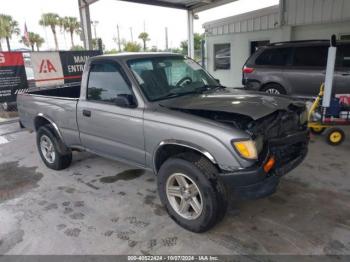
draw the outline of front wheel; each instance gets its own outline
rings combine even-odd
[[[46,166],[52,169],[57,170],[61,170],[67,168],[71,164],[72,160],[72,153],[67,151],[64,155],[60,149],[64,147],[62,142],[56,136],[49,126],[41,126],[37,132],[37,145],[39,153],[42,159]]]
[[[345,138],[345,134],[343,130],[339,128],[330,128],[327,132],[326,137],[327,143],[334,146],[339,145],[343,142]]]
[[[196,232],[203,232],[208,230],[221,220],[226,212],[227,204],[227,196],[225,188],[221,182],[217,177],[217,169],[205,158],[199,155],[193,154],[184,154],[173,158],[168,159],[161,167],[158,174],[158,189],[161,201],[172,219],[178,224],[189,231]]]

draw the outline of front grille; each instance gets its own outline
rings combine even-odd
[[[307,149],[307,143],[305,142],[298,142],[300,143],[282,145],[278,146],[272,146],[270,149],[273,156],[274,154],[276,161],[276,166],[279,167],[289,163],[291,161],[295,159],[300,156],[303,151]]]

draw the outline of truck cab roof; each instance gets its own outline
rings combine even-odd
[[[97,56],[93,57],[90,58],[90,61],[94,61],[106,59],[106,58],[111,59],[121,60],[138,59],[148,58],[161,57],[167,57],[171,56],[180,57],[185,57],[183,56],[185,55],[168,52],[140,52],[136,53],[130,52],[125,52],[121,53],[111,54]]]

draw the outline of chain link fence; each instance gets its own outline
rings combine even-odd
[[[17,108],[17,104],[15,102],[11,103],[6,103],[0,103],[0,118],[3,119],[8,119],[13,118],[18,116]]]

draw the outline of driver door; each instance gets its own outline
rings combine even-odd
[[[118,106],[116,102],[120,97],[134,97],[131,87],[131,85],[119,64],[113,61],[96,61],[91,64],[87,86],[87,97],[78,102],[77,117],[80,133],[81,144],[86,148],[101,155],[127,161],[143,166],[145,165],[144,135],[143,132],[143,108],[139,108],[135,99],[135,105],[129,106]]]

